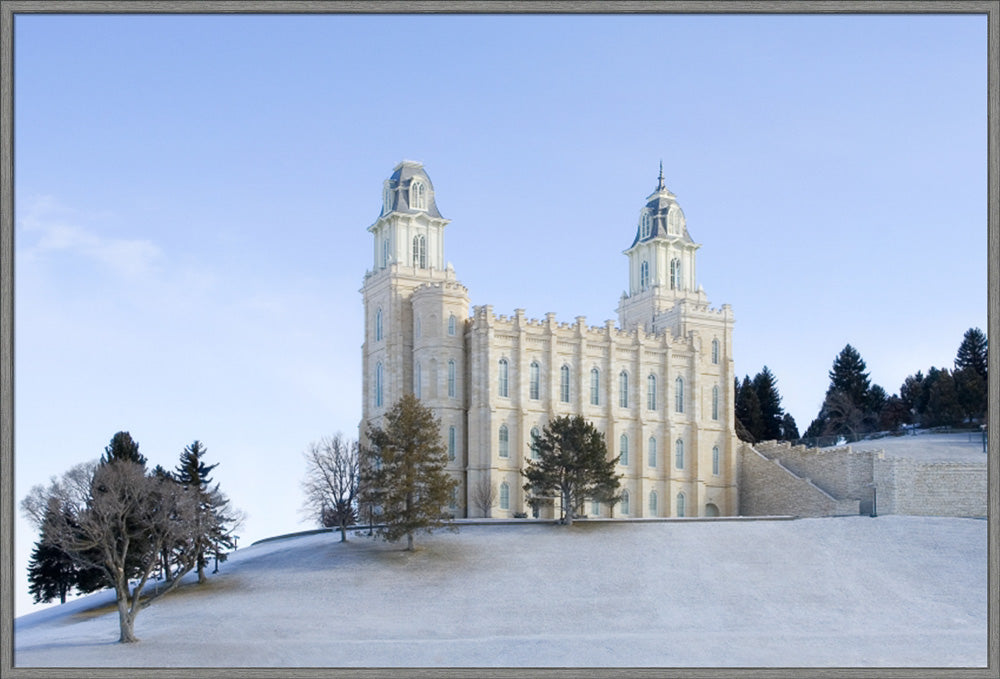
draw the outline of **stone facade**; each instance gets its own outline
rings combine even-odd
[[[479,484],[493,485],[499,498],[491,516],[509,517],[519,513],[555,516],[561,509],[549,499],[526,497],[520,472],[532,455],[532,433],[554,417],[580,414],[605,434],[611,456],[622,455],[621,478],[629,499],[614,508],[616,517],[731,515],[737,514],[737,446],[733,417],[732,312],[728,305],[713,310],[695,279],[695,250],[683,215],[661,178],[641,211],[633,245],[624,252],[629,259],[629,290],[619,301],[619,325],[589,326],[583,316],[564,324],[551,312],[542,320],[527,318],[521,309],[512,316],[496,315],[490,305],[470,307],[468,292],[444,262],[443,233],[448,221],[438,213],[430,180],[420,164],[403,160],[384,184],[382,213],[369,230],[374,236],[374,261],[362,287],[365,309],[362,437],[405,392],[415,393],[441,420],[441,436],[449,451],[449,470],[461,484],[451,511],[459,516],[483,516],[472,495]],[[609,507],[586,503],[589,515],[609,516]]]

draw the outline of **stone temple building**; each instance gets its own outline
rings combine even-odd
[[[605,434],[610,456],[621,455],[619,466],[624,496],[615,508],[588,501],[583,509],[588,516],[645,517],[737,515],[738,443],[734,430],[733,313],[728,305],[712,309],[696,277],[697,244],[689,235],[683,211],[663,182],[662,169],[655,189],[641,206],[634,233],[622,232],[628,264],[626,290],[618,302],[618,321],[590,327],[580,315],[572,322],[558,322],[554,313],[530,320],[519,308],[512,316],[496,315],[490,305],[470,307],[470,295],[444,257],[444,233],[449,222],[437,208],[432,182],[420,162],[402,161],[384,182],[381,214],[370,227],[374,257],[362,287],[364,311],[362,439],[369,425],[381,425],[382,417],[404,393],[413,392],[440,419],[442,440],[448,448],[448,469],[461,483],[449,510],[458,517],[484,516],[475,499],[477,487],[488,484],[497,492],[492,517],[510,517],[523,513],[545,518],[559,515],[558,499],[527,497],[520,470],[533,455],[532,436],[554,417],[580,414]]]

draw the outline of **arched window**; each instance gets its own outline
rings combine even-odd
[[[681,261],[675,257],[670,263],[670,283],[671,289],[678,290],[682,289],[681,278]]]
[[[531,439],[530,448],[531,459],[535,460],[539,459],[540,452],[537,441],[541,434],[537,427],[533,427],[530,432]]]
[[[629,404],[628,375],[627,371],[622,370],[619,376],[620,387],[619,402],[620,407],[627,408]]]
[[[679,413],[684,413],[684,381],[682,377],[678,376],[675,381],[675,411]]]
[[[540,391],[540,365],[534,360],[529,367],[529,398],[533,400],[538,400]]]
[[[413,240],[413,267],[423,269],[427,268],[426,257],[426,240],[424,235],[416,235]]]
[[[717,386],[713,386],[712,393],[711,414],[712,420],[719,420],[719,387]]]
[[[448,433],[448,459],[452,461],[456,460],[456,430],[454,426],[450,426]]]
[[[620,510],[623,515],[628,515],[630,512],[630,498],[629,494],[627,490],[622,491],[620,506],[621,506],[621,510]]]
[[[657,494],[655,490],[650,491],[649,498],[649,512],[651,516],[655,516],[657,512],[658,498]]]
[[[627,434],[622,434],[620,437],[620,455],[619,464],[627,466],[629,462],[628,460],[629,448],[629,440]]]
[[[510,506],[510,489],[508,483],[505,481],[501,483],[499,490],[499,501],[500,509],[505,510],[509,510]]]
[[[383,320],[382,309],[378,308],[376,312],[375,321],[375,341],[381,341],[383,337]]]
[[[456,333],[456,318],[453,314],[449,316],[448,325],[448,335],[453,337]]]
[[[600,372],[595,366],[591,371],[591,385],[590,403],[593,405],[599,405],[600,401]]]
[[[447,389],[448,397],[454,398],[456,395],[456,366],[454,360],[449,360],[448,364],[447,383]]]
[[[384,190],[384,194],[383,199],[384,203],[383,214],[387,214],[392,211],[392,190],[387,187]]]
[[[421,365],[419,362],[415,364],[414,377],[414,394],[418,399],[421,398],[422,390],[422,370]]]
[[[720,359],[720,345],[718,339],[713,339],[711,347],[711,360],[713,364],[718,364]]]
[[[719,475],[720,471],[720,452],[718,446],[714,446],[712,450],[712,471],[713,475]]]
[[[386,268],[389,262],[389,252],[390,246],[388,237],[382,242],[382,268]]]
[[[507,426],[502,424],[499,429],[498,439],[499,443],[498,452],[499,450],[499,457],[504,458],[509,458],[509,432]]]
[[[561,402],[568,403],[570,400],[570,369],[568,365],[563,365],[560,370],[560,398]]]
[[[682,439],[678,438],[675,443],[675,467],[678,469],[684,469],[684,443]]]
[[[375,408],[381,408],[383,404],[383,367],[381,362],[378,362],[375,370]]]
[[[647,211],[643,210],[641,218],[640,235],[640,239],[645,239],[650,236],[651,230],[650,215]]]
[[[681,517],[685,517],[685,496],[683,492],[679,492],[676,497],[676,516]]]
[[[509,397],[509,384],[508,380],[509,376],[509,368],[507,358],[501,358],[498,365],[499,370],[498,379],[498,394],[502,397]]]
[[[649,467],[655,468],[657,465],[657,441],[655,437],[650,437],[648,441],[648,453],[647,455]]]
[[[656,395],[657,391],[656,386],[656,375],[650,374],[647,379],[647,410],[656,410]]]
[[[640,267],[640,290],[646,290],[649,286],[649,266],[648,261],[642,261]]]
[[[427,210],[427,204],[426,187],[421,181],[413,181],[410,186],[410,209]]]

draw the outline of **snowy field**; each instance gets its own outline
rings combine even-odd
[[[19,618],[15,623],[15,666],[217,666],[606,667],[985,666],[987,659],[987,524],[985,520],[898,516],[759,521],[581,522],[572,529],[527,521],[517,525],[464,526],[460,532],[418,537],[416,554],[359,536],[342,545],[336,532],[272,541],[239,550],[205,586],[187,585],[140,613],[135,625],[140,644],[118,645],[117,615],[107,591]]]

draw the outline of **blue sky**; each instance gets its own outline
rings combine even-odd
[[[736,318],[735,359],[739,376],[771,367],[788,410],[803,431],[819,410],[833,359],[848,342],[860,351],[875,381],[894,394],[908,373],[950,365],[966,328],[986,328],[987,43],[985,15],[710,16],[706,15],[568,16],[178,16],[20,15],[15,22],[16,496],[79,462],[97,458],[116,430],[130,430],[151,462],[173,467],[184,445],[204,441],[223,488],[248,515],[245,541],[300,528],[302,453],[310,441],[339,430],[355,436],[360,416],[361,282],[372,260],[369,227],[379,213],[382,181],[404,157],[424,162],[448,225],[445,252],[475,303],[568,321],[583,314],[593,326],[612,318],[627,279],[626,257],[644,199],[655,187],[659,161],[700,248],[697,275],[713,305],[732,304]],[[35,534],[18,519],[17,567],[26,562]],[[27,594],[18,570],[18,613],[26,611]]]

